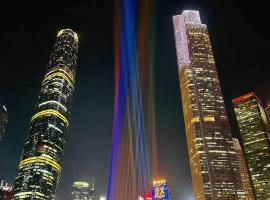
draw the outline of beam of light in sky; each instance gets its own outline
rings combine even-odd
[[[154,165],[152,160],[157,161],[154,115],[154,100],[153,84],[148,82],[153,80],[153,70],[149,65],[154,63],[148,60],[151,54],[149,45],[143,42],[150,43],[149,36],[150,31],[149,24],[144,22],[149,21],[149,1],[141,1],[139,4],[138,0],[115,0],[115,84],[115,104],[111,159],[111,163],[108,190],[108,200],[131,199],[136,199],[140,195],[147,194],[150,190],[150,183],[152,178],[151,169]],[[143,33],[144,27],[148,29]],[[145,52],[146,57],[140,52]],[[157,169],[157,163],[155,168]]]

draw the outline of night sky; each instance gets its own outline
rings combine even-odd
[[[73,104],[71,124],[68,134],[62,173],[57,195],[59,200],[69,199],[72,182],[76,180],[90,181],[95,175],[97,194],[106,194],[110,159],[111,139],[113,120],[114,77],[113,26],[113,2],[108,0],[70,1],[40,1],[33,3],[23,1],[16,3],[11,1],[5,3],[1,1],[0,14],[1,29],[0,46],[0,102],[6,104],[9,114],[9,120],[6,133],[0,145],[0,178],[13,182],[22,149],[28,133],[28,128],[42,80],[57,31],[63,28],[71,28],[79,34],[79,57],[75,92]],[[192,191],[179,89],[172,20],[173,14],[181,14],[183,9],[195,9],[200,11],[202,22],[208,25],[211,40],[225,100],[231,122],[233,134],[237,136],[238,131],[232,109],[231,99],[251,91],[255,91],[264,103],[270,99],[270,79],[269,52],[270,43],[268,29],[270,17],[266,10],[266,3],[248,0],[243,3],[230,0],[222,1],[160,0],[156,0],[156,26],[155,81],[157,130],[159,158],[161,175],[167,179],[172,193],[173,200],[193,200]]]

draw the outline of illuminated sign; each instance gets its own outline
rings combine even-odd
[[[149,195],[145,195],[144,198],[144,200],[152,200],[152,195],[150,193]]]
[[[152,194],[153,200],[169,200],[169,194],[168,187],[165,180],[159,180],[157,181],[153,181]]]

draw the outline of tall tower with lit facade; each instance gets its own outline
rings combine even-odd
[[[181,93],[188,149],[194,195],[196,200],[210,200],[245,199],[245,196],[238,167],[237,159],[230,130],[219,80],[209,37],[207,26],[201,23],[200,15],[198,11],[192,11],[186,10],[180,15],[173,16],[178,67]]]
[[[0,142],[5,132],[6,127],[8,120],[8,113],[6,108],[4,104],[3,106],[0,102]]]
[[[239,128],[245,156],[247,164],[248,169],[251,177],[251,181],[254,189],[255,196],[257,200],[263,200],[270,199],[270,141],[269,126],[269,122],[264,109],[261,102],[254,92],[252,92],[234,99],[233,100],[234,108]]]
[[[243,185],[244,190],[246,194],[246,200],[254,200],[254,195],[250,179],[249,173],[247,168],[245,159],[244,154],[238,139],[237,138],[233,138],[233,143],[236,150],[238,161],[240,173]]]
[[[18,169],[17,175],[15,179],[14,200],[21,199],[51,200],[55,199],[56,188],[61,172],[61,166],[63,159],[63,151],[66,141],[66,135],[69,124],[71,108],[72,98],[74,90],[77,57],[78,51],[78,38],[76,33],[69,29],[63,29],[58,34],[50,58],[45,75],[42,82],[40,92],[38,96],[38,101],[34,110],[34,113],[31,119],[29,135],[25,143]]]

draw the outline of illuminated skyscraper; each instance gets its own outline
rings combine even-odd
[[[196,200],[212,200],[245,199],[241,178],[238,168],[236,153],[234,148],[226,111],[214,59],[209,36],[206,25],[201,23],[199,12],[185,10],[182,14],[173,17],[179,76],[185,125],[192,179],[194,195]]]
[[[249,173],[247,168],[245,159],[244,154],[238,139],[237,138],[233,138],[233,143],[236,150],[239,166],[240,173],[243,185],[244,190],[246,194],[246,200],[254,200],[254,195],[250,179]]]
[[[8,113],[6,107],[0,103],[0,142],[5,132],[6,127],[8,120]]]
[[[234,99],[233,100],[234,108],[239,128],[245,156],[247,164],[248,169],[251,176],[251,181],[253,185],[255,196],[257,200],[263,200],[270,199],[270,144],[269,123],[264,109],[261,102],[258,98],[254,92],[252,92]]]
[[[72,188],[72,200],[90,200],[90,188],[89,183],[85,182],[74,182]]]
[[[66,134],[69,123],[72,99],[75,81],[76,65],[78,50],[78,38],[76,33],[69,29],[64,29],[59,32],[56,39],[42,84],[37,103],[31,121],[29,135],[26,141],[18,168],[18,172],[15,181],[14,195],[13,199],[24,199],[51,200],[55,199],[56,188],[61,172],[61,166],[63,159],[63,151],[66,141]]]

